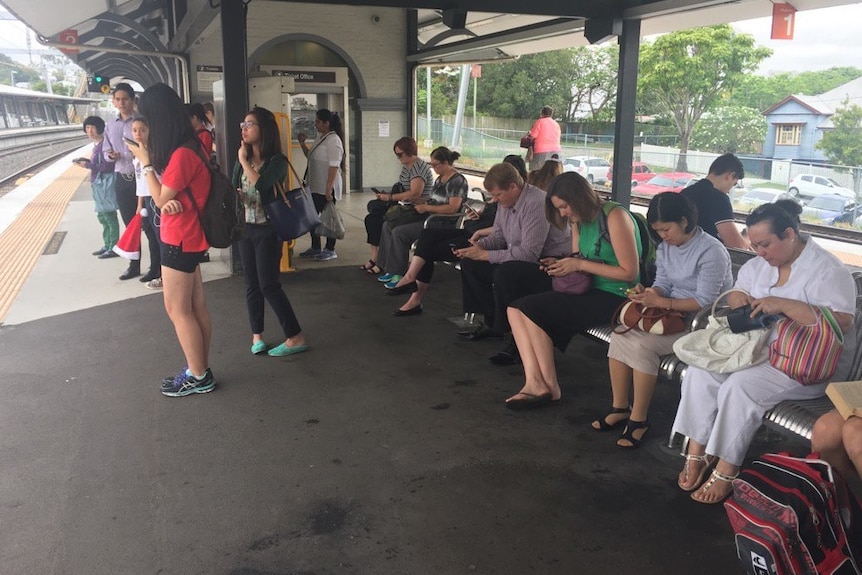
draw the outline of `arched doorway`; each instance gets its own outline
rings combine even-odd
[[[290,34],[273,39],[259,47],[249,58],[249,68],[252,72],[260,66],[344,67],[348,69],[348,103],[351,118],[348,134],[350,155],[348,159],[350,180],[347,184],[349,189],[357,189],[361,187],[361,162],[356,161],[361,155],[361,113],[356,104],[356,100],[366,97],[366,89],[362,78],[354,61],[338,46],[323,38],[306,34]]]

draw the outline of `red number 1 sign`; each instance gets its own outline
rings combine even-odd
[[[795,17],[796,9],[789,4],[783,3],[777,3],[773,5],[773,14],[771,35],[771,39],[778,40],[792,40],[794,33]]]

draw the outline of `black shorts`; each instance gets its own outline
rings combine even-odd
[[[193,273],[201,262],[206,251],[196,252],[183,252],[181,246],[176,246],[164,243],[161,243],[161,265],[173,269],[186,273]]]

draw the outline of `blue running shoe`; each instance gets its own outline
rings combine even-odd
[[[197,393],[207,393],[213,390],[215,386],[215,380],[211,370],[208,368],[205,373],[204,380],[199,380],[192,376],[186,376],[184,380],[180,381],[178,377],[173,386],[169,389],[162,388],[161,392],[165,395],[171,397],[180,397]]]
[[[384,283],[388,282],[392,279],[393,275],[394,274],[388,273],[382,275],[377,278],[378,281]]]
[[[168,389],[172,389],[177,383],[175,382],[179,381],[182,382],[188,377],[187,366],[184,366],[175,376],[168,376],[163,378],[161,388],[163,390]]]

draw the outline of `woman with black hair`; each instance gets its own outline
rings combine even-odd
[[[729,374],[717,374],[690,365],[683,379],[681,397],[672,431],[689,437],[685,464],[678,477],[678,485],[683,491],[692,492],[691,498],[700,503],[714,504],[722,501],[731,493],[732,485],[765,412],[784,400],[810,399],[824,394],[826,384],[802,385],[767,361]],[[799,231],[801,207],[791,199],[757,207],[748,217],[746,224],[751,245],[758,255],[740,267],[735,287],[747,293],[733,292],[727,297],[730,308],[737,308],[749,303],[752,307],[752,317],[761,314],[782,314],[801,324],[810,325],[818,320],[814,307],[823,306],[830,310],[844,334],[844,346],[833,378],[840,380],[848,376],[856,345],[853,325],[856,293],[854,282],[849,272],[837,258]],[[769,343],[778,338],[774,330]]]
[[[690,319],[701,308],[712,303],[724,291],[730,288],[733,281],[729,254],[720,241],[705,233],[697,224],[697,208],[691,201],[677,193],[667,192],[656,195],[650,202],[646,220],[662,240],[657,249],[657,276],[652,286],[645,289],[639,283],[627,297],[647,307],[685,312]],[[597,431],[607,431],[625,425],[624,433],[617,441],[617,445],[624,448],[633,448],[639,445],[649,427],[647,416],[657,379],[661,356],[672,353],[674,342],[683,336],[684,332],[673,334],[653,334],[633,329],[624,333],[612,333],[608,354],[610,378],[613,400],[610,412],[592,422],[592,427]],[[629,386],[633,386],[633,405],[629,404]]]
[[[149,127],[149,144],[128,145],[129,150],[142,164],[142,172],[154,203],[161,211],[160,237],[161,241],[161,262],[165,308],[173,324],[188,366],[174,377],[163,380],[161,390],[164,395],[173,397],[213,391],[216,382],[208,363],[211,338],[211,322],[205,299],[199,264],[203,255],[209,247],[201,227],[197,208],[205,205],[209,195],[211,175],[199,142],[189,121],[183,102],[172,88],[160,83],[148,88],[140,98],[139,111],[147,120]],[[155,175],[161,173],[161,183]]]
[[[319,109],[315,115],[315,127],[319,137],[310,150],[306,145],[306,133],[300,133],[297,138],[302,150],[308,161],[307,180],[317,212],[321,213],[328,201],[334,203],[342,199],[342,172],[344,165],[343,127],[339,116],[327,109]],[[336,238],[327,237],[325,249],[321,250],[321,241],[320,236],[311,231],[311,248],[299,254],[300,257],[309,257],[319,261],[328,261],[338,258],[335,250]]]
[[[267,109],[256,107],[249,111],[241,124],[242,142],[238,151],[238,162],[234,166],[232,182],[241,194],[245,208],[245,224],[242,237],[238,243],[246,284],[246,300],[252,335],[251,352],[256,355],[285,356],[307,351],[308,347],[293,309],[279,281],[282,242],[269,222],[264,207],[277,199],[275,184],[284,181],[287,175],[287,159],[282,150],[278,125],[273,114]],[[264,327],[264,299],[268,302],[278,319],[285,337],[283,342],[269,350],[262,338]]]
[[[394,294],[415,290],[415,284],[397,286],[408,268],[410,246],[418,239],[424,227],[424,217],[434,214],[454,214],[460,212],[469,188],[466,178],[454,168],[454,162],[460,157],[459,153],[440,146],[431,151],[430,164],[433,170],[438,174],[429,196],[414,204],[414,209],[423,219],[393,227],[391,222],[384,223],[381,235],[378,264],[386,273],[378,279]]]

